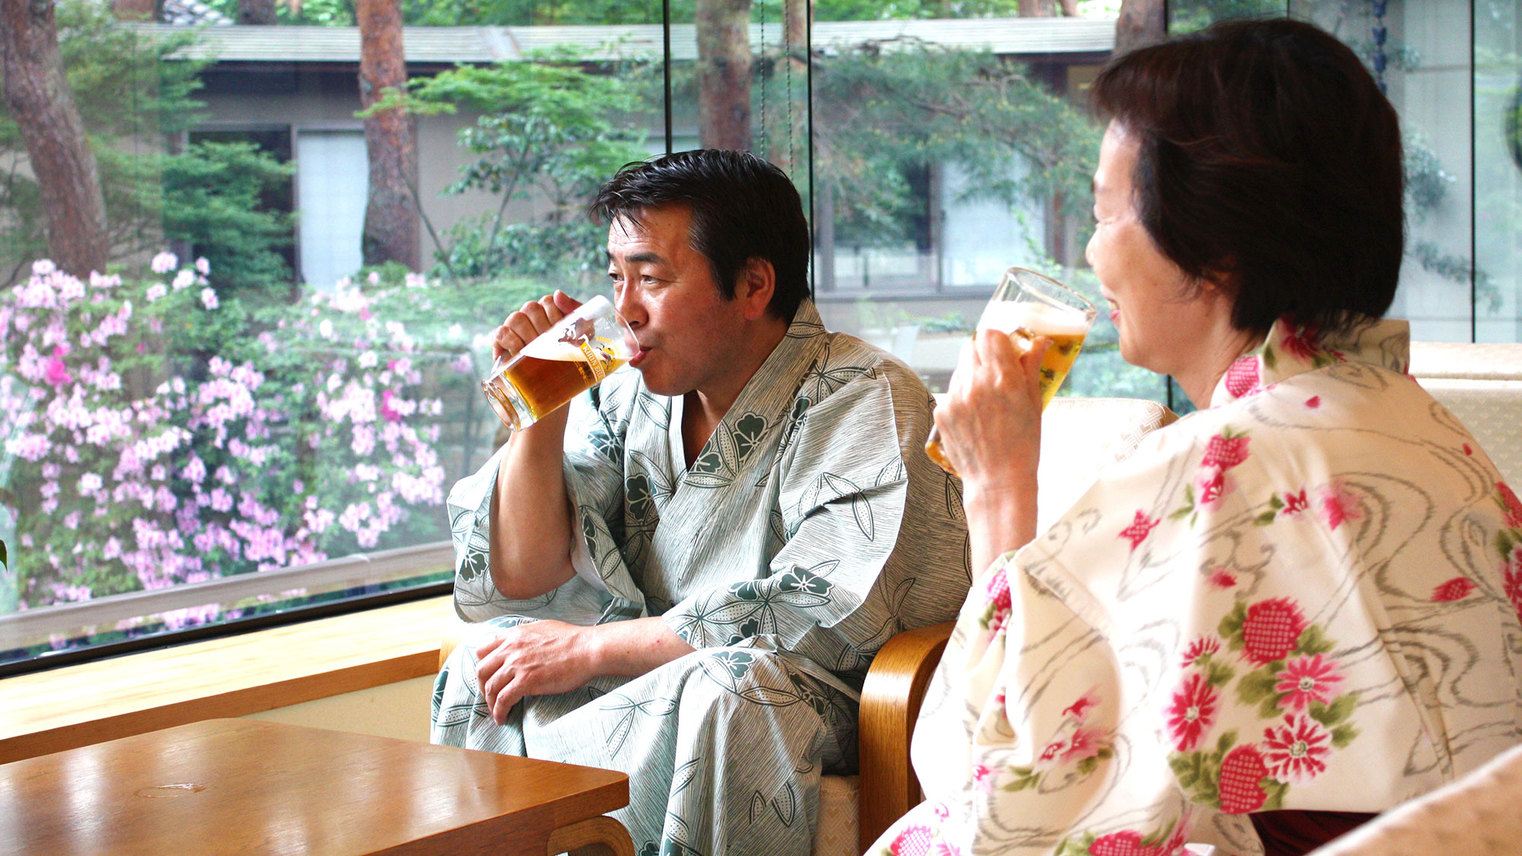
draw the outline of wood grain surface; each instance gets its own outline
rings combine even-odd
[[[557,829],[580,830],[579,844],[607,844],[613,853],[633,852],[623,827],[599,816],[628,804],[628,780],[622,773],[388,738],[240,719],[205,721],[0,765],[0,837],[6,852],[26,856],[205,854],[308,854],[439,853],[462,854],[544,853]]]

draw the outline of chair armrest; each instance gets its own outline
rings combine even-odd
[[[929,682],[954,627],[953,621],[900,632],[889,640],[875,655],[863,685],[859,722],[859,852],[864,852],[886,828],[924,798],[911,766],[909,754],[910,738]]]

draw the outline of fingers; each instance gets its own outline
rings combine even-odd
[[[498,329],[493,340],[493,358],[515,355],[541,333],[547,331],[570,311],[580,304],[561,292],[557,291],[538,300],[525,303],[520,309],[509,315]]]

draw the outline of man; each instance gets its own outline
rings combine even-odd
[[[434,741],[620,770],[631,776],[631,805],[619,815],[642,852],[806,854],[814,831],[819,775],[855,768],[857,694],[871,656],[896,631],[954,617],[970,583],[957,488],[921,451],[933,409],[927,390],[906,367],[852,337],[826,332],[807,294],[808,230],[797,192],[781,170],[746,152],[692,151],[627,166],[600,190],[592,211],[610,224],[607,251],[616,303],[641,345],[629,364],[582,400],[515,434],[480,472],[459,482],[448,500],[457,550],[456,609],[468,621],[490,621],[491,640],[459,647],[435,684]],[[510,315],[496,334],[495,351],[512,354],[576,305],[558,291]]]

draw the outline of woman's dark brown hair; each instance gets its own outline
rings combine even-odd
[[[1115,57],[1100,74],[1090,94],[1097,111],[1140,144],[1133,181],[1139,218],[1161,252],[1192,277],[1233,290],[1233,323],[1238,329],[1264,331],[1281,315],[1326,329],[1343,329],[1363,316],[1382,317],[1394,298],[1404,246],[1402,149],[1397,114],[1351,49],[1313,25],[1288,19],[1222,22],[1198,33]]]

